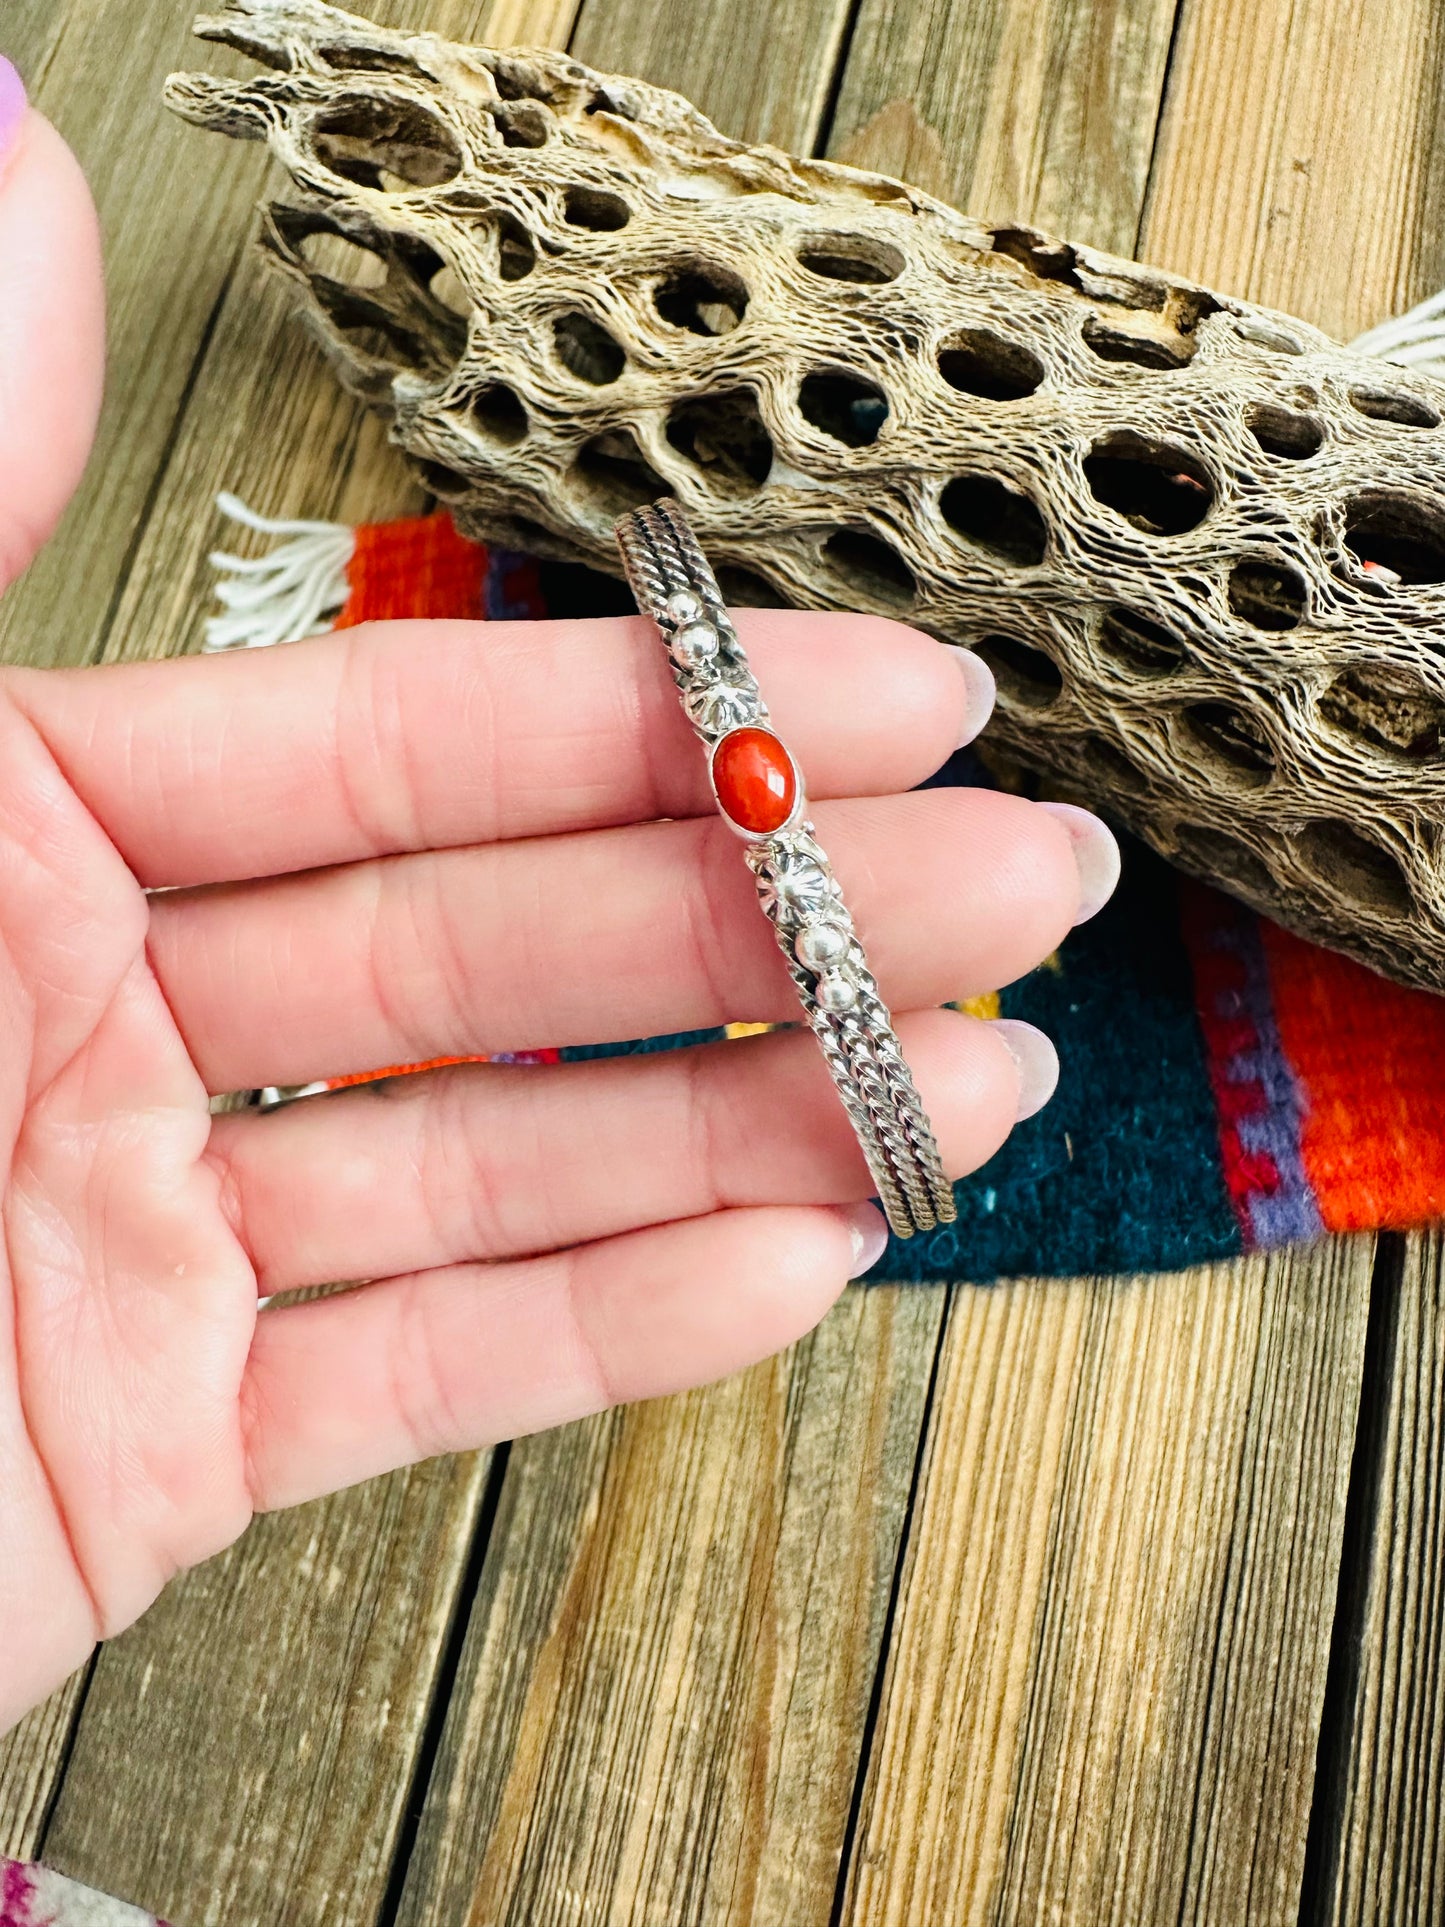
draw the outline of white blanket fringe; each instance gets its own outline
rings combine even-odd
[[[1403,315],[1385,322],[1356,338],[1351,344],[1357,351],[1402,365],[1437,371],[1445,369],[1445,290],[1423,301]]]
[[[206,620],[204,651],[213,652],[291,642],[329,628],[349,595],[347,571],[355,549],[355,532],[345,525],[319,520],[270,520],[253,511],[232,492],[219,494],[216,507],[230,520],[278,540],[280,545],[262,557],[245,558],[218,551],[208,557],[219,578],[216,593],[225,613]],[[1398,364],[1445,374],[1445,290],[1359,336],[1350,345],[1360,353]]]
[[[349,595],[347,571],[355,549],[355,532],[345,525],[317,520],[272,520],[259,515],[229,491],[217,497],[217,507],[228,519],[279,541],[279,545],[263,556],[247,558],[215,550],[208,559],[218,575],[216,595],[225,612],[206,621],[203,646],[205,653],[291,642],[330,627]]]

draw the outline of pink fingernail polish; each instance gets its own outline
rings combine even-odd
[[[1035,1026],[1018,1019],[999,1018],[990,1021],[990,1027],[1005,1045],[1019,1069],[1019,1091],[1017,1121],[1022,1121],[1034,1115],[1049,1102],[1058,1084],[1060,1066],[1057,1051],[1051,1039]]]
[[[993,712],[997,696],[996,680],[988,666],[976,652],[958,645],[946,644],[955,657],[966,686],[967,702],[963,732],[957,745],[960,749],[972,743],[987,724]]]
[[[1063,802],[1045,801],[1037,806],[1055,817],[1068,833],[1079,873],[1080,895],[1076,924],[1085,922],[1099,911],[1113,894],[1121,873],[1121,856],[1118,843],[1106,825],[1090,811]]]
[[[853,1262],[849,1278],[858,1279],[873,1266],[881,1256],[888,1243],[888,1227],[880,1211],[871,1203],[848,1207],[842,1213],[848,1225],[853,1249]]]
[[[16,68],[8,59],[0,54],[0,161],[4,158],[8,148],[12,145],[27,111],[28,103],[24,85]]]

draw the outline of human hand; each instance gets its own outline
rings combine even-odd
[[[253,1516],[437,1452],[473,1446],[721,1375],[784,1345],[809,1327],[883,1245],[865,1166],[812,1037],[798,1029],[700,1050],[564,1065],[463,1067],[257,1113],[211,1117],[209,1095],[448,1054],[516,1050],[798,1015],[791,985],[734,839],[713,815],[703,765],[651,626],[637,618],[567,624],[380,624],[265,653],[71,672],[0,671],[0,1263],[0,1730],[146,1607],[170,1576],[231,1543]],[[988,685],[927,636],[871,618],[743,612],[737,622],[778,721],[808,775],[817,822],[888,998],[951,1173],[977,1166],[1053,1085],[1052,1047],[1026,1026],[998,1027],[932,1006],[1008,981],[1039,961],[1111,888],[1117,854],[1103,827],[1010,796],[951,789],[909,794],[980,722]],[[26,564],[74,486],[91,432],[102,352],[95,231],[80,176],[56,134],[33,112],[19,120],[0,172],[0,262],[13,295],[0,315],[0,588]],[[376,1281],[342,1295],[257,1309],[267,1295],[351,1277]]]

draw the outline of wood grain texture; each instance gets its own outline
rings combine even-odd
[[[107,661],[155,654],[159,636],[167,653],[198,645],[204,616],[212,610],[214,576],[207,557],[217,545],[245,554],[267,543],[220,521],[213,508],[217,493],[230,488],[263,514],[333,517],[350,522],[417,513],[426,499],[405,459],[387,442],[385,427],[343,392],[315,342],[299,327],[289,294],[265,271],[251,243],[254,222],[249,210],[236,224],[247,243],[219,307],[190,394],[161,451],[145,527],[137,537],[97,656]],[[565,41],[578,0],[546,0],[532,8],[508,0],[495,9],[484,0],[394,0],[371,15],[390,25],[423,25],[456,39]],[[179,65],[211,64],[213,49],[192,42]],[[235,148],[187,131],[189,140],[203,150]]]
[[[89,1663],[9,1732],[0,1736],[0,1856],[31,1859],[39,1850],[46,1822],[60,1782],[90,1672]]]
[[[851,1927],[909,1922],[1295,1921],[1362,1355],[1371,1244],[1362,1240],[1328,1246],[1313,1260],[1252,1261],[1144,1283],[1028,1285],[956,1294],[949,1319],[920,1493],[842,1918]]]
[[[968,0],[925,0],[903,7],[890,0],[863,0],[842,86],[830,151],[836,158],[903,176],[984,219],[1035,221],[1045,229],[1124,254],[1133,252],[1167,63],[1176,0]]]
[[[580,59],[603,70],[632,74],[683,93],[728,135],[808,152],[817,140],[850,13],[847,0],[683,0],[591,0],[582,8],[570,49]]]
[[[262,291],[252,249],[253,209],[266,174],[262,152],[201,139],[162,108],[159,89],[167,73],[202,61],[219,71],[247,71],[251,64],[193,39],[191,6],[129,6],[126,33],[116,33],[114,0],[68,0],[34,96],[75,146],[100,209],[108,269],[110,360],[107,401],[90,470],[55,539],[0,606],[0,659],[49,665],[172,652],[193,642],[211,595],[203,558],[219,533],[209,502],[219,486],[263,488],[280,471],[288,487],[275,495],[378,514],[410,510],[421,499],[375,426],[364,430],[314,351],[285,320],[284,303]],[[373,0],[372,15],[393,26],[430,26],[455,38],[486,38],[492,13],[488,0]],[[544,0],[533,10],[504,0],[505,18],[533,38],[566,37],[577,0]]]
[[[791,1353],[709,1390],[620,1413],[516,1446],[399,1918],[408,1927],[493,1923],[825,1923],[828,1918],[943,1301],[939,1288],[850,1292],[817,1333]]]
[[[0,604],[0,659],[44,664],[84,662],[94,653],[216,305],[243,245],[247,211],[261,188],[264,162],[258,151],[229,156],[203,153],[159,103],[162,79],[187,53],[189,8],[132,6],[119,32],[112,0],[70,0],[53,11],[59,28],[31,94],[70,142],[84,167],[100,212],[108,270],[109,346],[108,392],[95,457],[56,539]]]
[[[67,7],[66,0],[8,0],[4,16],[0,21],[0,51],[16,66],[32,95],[41,82],[46,64],[61,32]]]
[[[1442,43],[1432,0],[1182,0],[1179,38],[1163,123],[1143,250],[1147,258],[1257,300],[1290,309],[1345,339],[1439,287],[1445,268],[1445,240],[1439,220],[1445,148],[1440,139]]]
[[[1388,1309],[1388,1342],[1382,1364],[1378,1465],[1370,1468],[1369,1567],[1362,1614],[1351,1643],[1354,1648],[1341,1783],[1331,1793],[1330,1836],[1323,1853],[1320,1916],[1342,1927],[1398,1927],[1445,1918],[1445,1613],[1445,1234],[1438,1231],[1410,1237]]]
[[[429,1465],[257,1523],[230,1552],[187,1575],[133,1628],[102,1651],[45,1847],[45,1859],[62,1871],[195,1927],[236,1923],[343,1927],[376,1919],[486,1474],[484,1454]]]

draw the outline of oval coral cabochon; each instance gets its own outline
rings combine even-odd
[[[779,738],[766,729],[750,726],[733,730],[719,741],[712,752],[712,779],[720,806],[731,821],[749,834],[768,835],[780,829],[791,816],[798,797],[798,777],[789,753]]]

